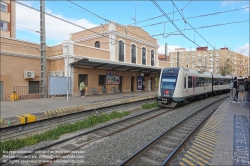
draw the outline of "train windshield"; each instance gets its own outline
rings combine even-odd
[[[161,86],[162,84],[161,88],[166,89],[174,89],[176,84],[176,78],[178,77],[174,76],[163,76],[162,78],[162,82]]]

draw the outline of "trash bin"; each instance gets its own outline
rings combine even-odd
[[[106,90],[105,86],[102,86],[102,92],[106,92]]]

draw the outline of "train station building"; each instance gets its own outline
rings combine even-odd
[[[47,88],[49,96],[62,95],[66,95],[67,83],[66,78],[69,77],[69,91],[71,95],[80,95],[79,86],[80,82],[84,81],[88,88],[86,94],[95,94],[125,92],[129,92],[157,90],[158,83],[160,72],[162,67],[168,67],[169,64],[158,60],[158,46],[157,39],[150,37],[150,35],[140,27],[130,26],[123,26],[110,21],[110,23],[92,28],[88,30],[84,30],[70,35],[70,40],[65,41],[61,44],[52,47],[48,46],[46,48]],[[38,44],[5,37],[1,37],[1,100],[8,100],[14,90],[19,95],[19,99],[40,98],[39,88],[40,78],[40,45]]]

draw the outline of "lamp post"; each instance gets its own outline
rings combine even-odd
[[[66,55],[67,53],[66,57],[67,55],[67,62],[66,66],[67,70],[67,100],[68,102],[69,90],[69,56],[68,58],[69,52],[69,46],[67,45],[65,46],[67,50]]]

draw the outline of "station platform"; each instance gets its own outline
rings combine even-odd
[[[189,147],[186,149],[179,162],[180,165],[231,165],[250,165],[250,138],[249,140],[250,132],[250,104],[242,105],[238,103],[230,103],[229,98],[220,105],[209,119],[202,128],[197,134],[197,135]]]
[[[157,98],[157,91],[141,91],[139,92],[132,92],[122,93],[124,92],[116,93],[109,93],[93,95],[87,95],[84,97],[79,96],[75,96],[69,97],[67,102],[67,97],[44,98],[38,99],[19,100],[13,101],[1,101],[0,123],[0,127],[3,128],[32,122],[46,119],[78,112],[104,107],[121,104],[133,102],[148,99],[152,99]]]

